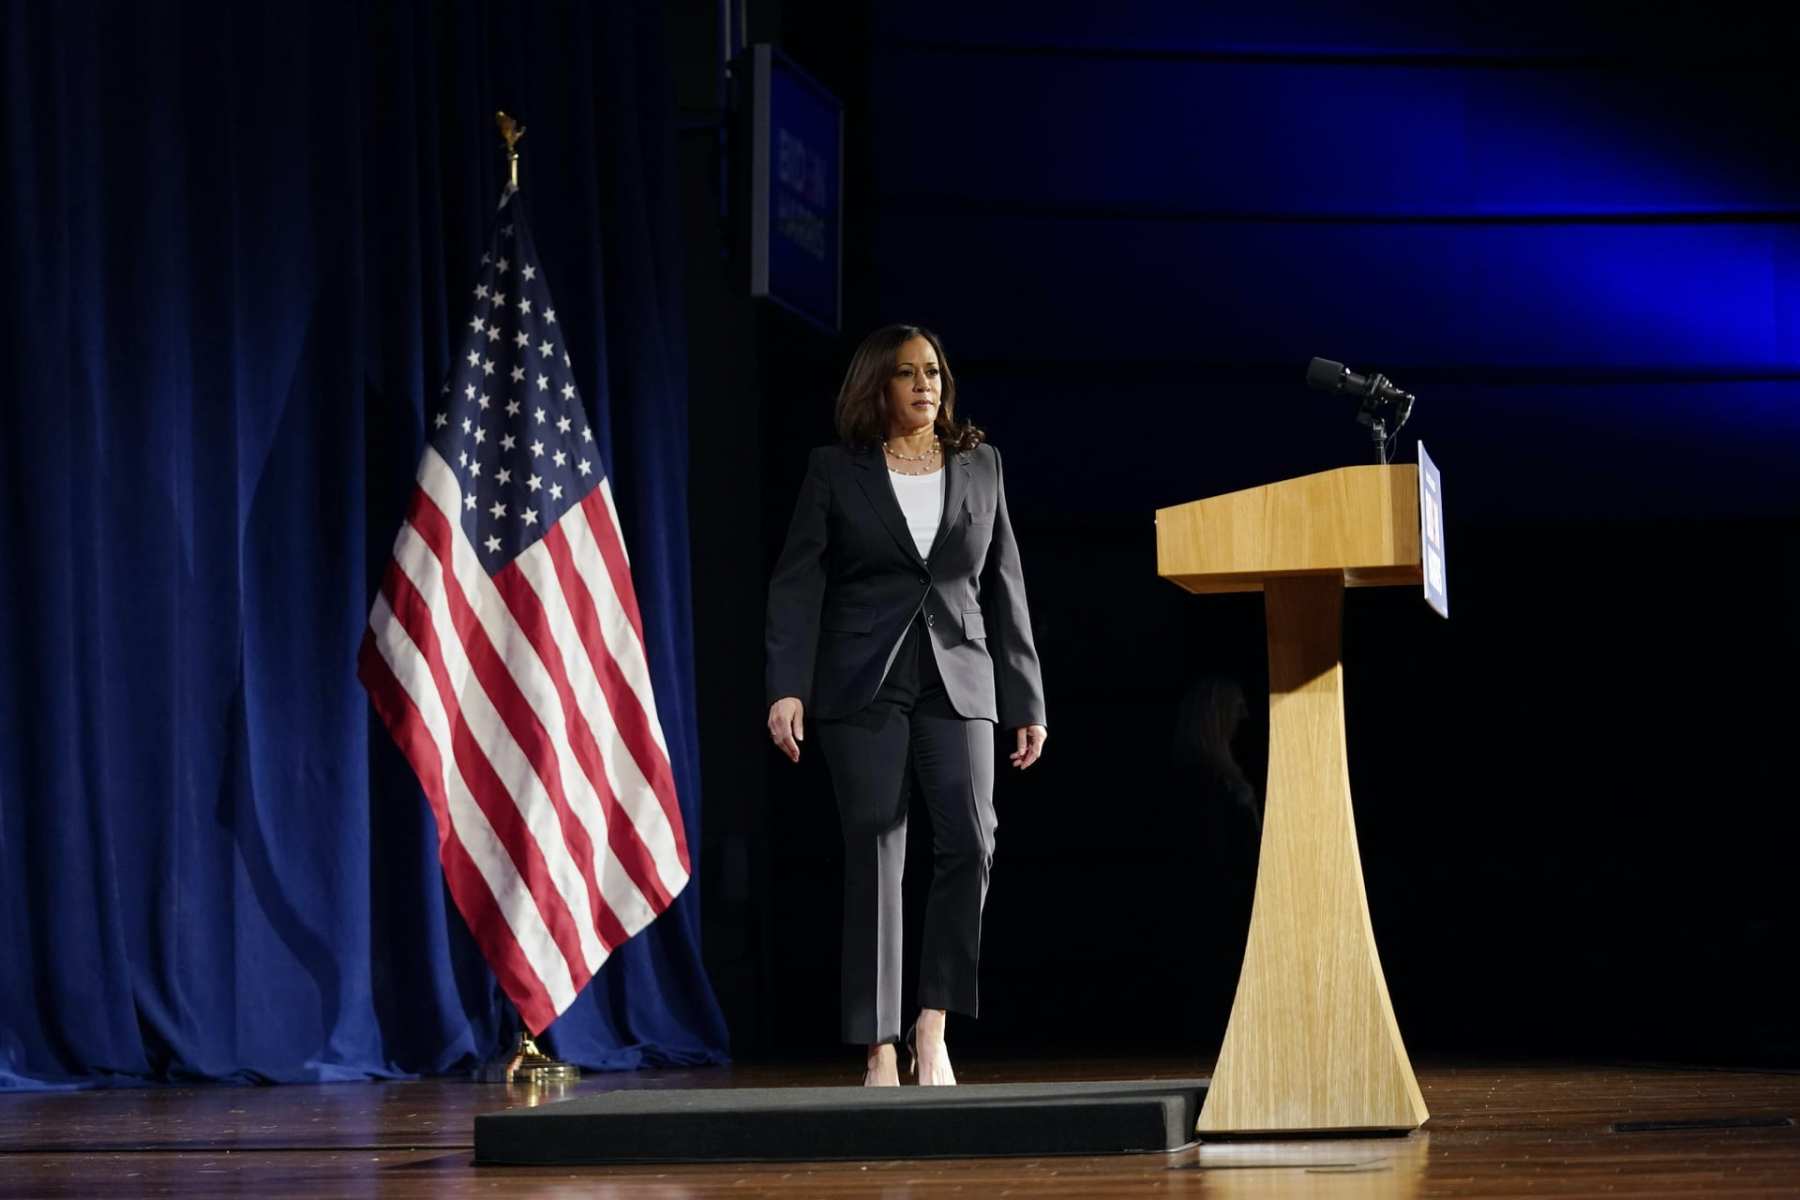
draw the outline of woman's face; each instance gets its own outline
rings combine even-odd
[[[896,352],[894,369],[884,390],[889,438],[901,437],[930,427],[935,421],[941,401],[940,394],[941,368],[931,342],[923,337],[915,337],[900,346]]]

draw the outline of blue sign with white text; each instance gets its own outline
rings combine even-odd
[[[752,292],[774,300],[829,329],[838,328],[840,299],[840,204],[842,107],[836,98],[776,53],[758,47],[766,56],[766,105],[759,137],[764,138],[760,187],[765,192],[759,215],[758,258]]]

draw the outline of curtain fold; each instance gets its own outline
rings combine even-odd
[[[0,398],[0,729],[0,1088],[186,1079],[334,1080],[462,1070],[497,1050],[516,1025],[443,889],[429,809],[354,678],[354,656],[419,455],[426,398],[437,394],[503,173],[493,111],[505,107],[527,124],[522,179],[579,378],[614,483],[646,625],[652,675],[692,846],[700,846],[686,514],[686,391],[670,89],[657,3],[140,5],[5,0],[6,347]],[[593,1068],[722,1061],[727,1035],[699,959],[698,874],[676,906],[614,956],[549,1037],[561,1054]]]

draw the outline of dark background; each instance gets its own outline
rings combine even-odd
[[[1453,620],[1442,622],[1408,589],[1350,594],[1345,648],[1352,779],[1372,917],[1400,1024],[1415,1055],[1592,1056],[1703,1062],[1800,1063],[1799,1005],[1779,981],[1796,943],[1794,734],[1800,661],[1800,196],[1793,20],[1772,7],[1288,3],[1262,6],[751,2],[748,40],[773,42],[847,104],[844,334],[834,338],[745,297],[739,199],[720,164],[719,7],[686,0],[669,7],[687,257],[696,663],[704,780],[705,953],[741,1058],[834,1052],[839,864],[835,816],[817,755],[788,767],[762,733],[762,592],[809,447],[830,440],[829,406],[854,342],[879,323],[916,320],[942,334],[967,414],[1003,448],[1046,677],[1053,737],[1040,767],[1001,779],[998,851],[986,927],[982,1019],[952,1023],[963,1055],[1143,1051],[1210,1056],[1225,1028],[1253,872],[1254,834],[1175,753],[1183,697],[1207,679],[1241,685],[1253,714],[1234,747],[1259,790],[1266,737],[1263,629],[1258,597],[1191,597],[1155,577],[1154,508],[1370,458],[1349,410],[1301,387],[1312,354],[1387,373],[1421,396],[1401,457],[1422,437],[1445,472]],[[913,850],[928,849],[924,814],[914,814]]]

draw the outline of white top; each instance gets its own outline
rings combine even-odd
[[[907,475],[889,469],[889,477],[909,529],[921,557],[927,557],[936,538],[944,507],[944,471],[940,469],[928,475]]]

